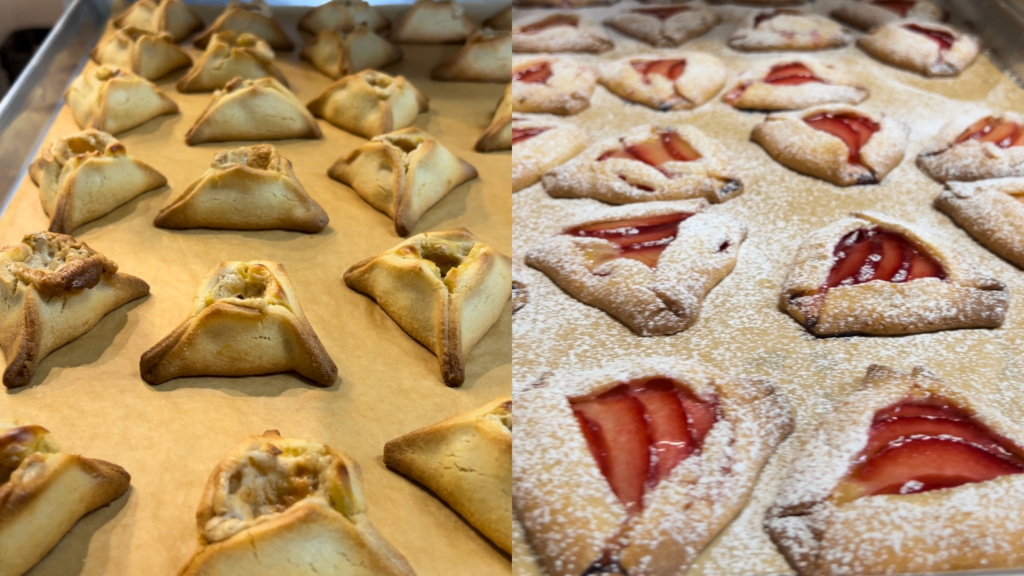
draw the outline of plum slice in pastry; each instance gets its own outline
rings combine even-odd
[[[512,75],[513,110],[517,112],[532,113],[546,113],[562,115],[574,115],[590,107],[590,101],[596,86],[597,76],[590,67],[580,64],[571,58],[552,56],[518,58],[513,62]]]
[[[513,22],[512,13],[512,6],[511,5],[484,21],[484,27],[496,30],[511,30]]]
[[[543,52],[572,52],[599,53],[611,50],[615,45],[595,22],[586,17],[574,12],[559,12],[551,14],[543,14],[538,18],[531,18],[513,28],[513,51],[530,53]]]
[[[692,126],[682,125],[670,128],[648,125],[634,128],[619,138],[609,138],[598,142],[570,161],[549,171],[543,178],[544,189],[553,197],[570,198],[589,197],[613,204],[703,198],[711,202],[723,202],[739,195],[743,189],[741,178],[729,159],[724,147]]]
[[[92,50],[90,54],[93,60],[99,64],[107,64],[131,71],[148,80],[156,80],[175,70],[192,64],[192,58],[176,45],[168,32],[155,33],[128,26],[116,31],[110,39]]]
[[[575,125],[546,118],[536,118],[514,115],[512,121],[511,137],[512,151],[512,191],[516,192],[539,181],[545,173],[571,159],[587,147],[589,140],[585,132]]]
[[[667,48],[679,46],[688,41],[708,32],[718,24],[720,18],[705,6],[669,5],[665,6],[637,7],[623,10],[604,20],[605,24],[625,34],[643,41],[656,47]]]
[[[178,105],[168,98],[151,82],[127,70],[108,65],[103,65],[96,68],[88,69],[72,82],[65,94],[65,98],[76,122],[83,129],[91,128],[115,135],[141,125],[154,118],[179,112]]]
[[[401,60],[403,55],[400,49],[376,34],[363,24],[349,32],[342,32],[326,30],[321,32],[306,45],[301,54],[302,58],[311,62],[318,71],[335,80],[368,69],[379,69]]]
[[[500,150],[507,150],[512,148],[512,85],[508,84],[502,98],[497,105],[492,121],[484,133],[479,139],[475,146],[476,151],[481,152]]]
[[[826,180],[840,186],[878,183],[902,161],[910,129],[903,123],[884,115],[844,105],[827,105],[796,112],[771,114],[753,129],[751,139],[759,144],[780,163],[796,171]]]
[[[141,356],[140,368],[143,379],[154,386],[179,377],[212,376],[251,376],[294,371],[320,386],[330,386],[337,379],[337,367],[324,348],[304,314],[291,281],[280,263],[266,261],[223,262],[214,267],[201,282],[188,317],[166,337]]]
[[[600,83],[624,99],[661,111],[690,109],[700,106],[712,98],[725,85],[726,71],[724,64],[716,57],[708,54],[693,52],[682,52],[643,57],[631,57],[604,64],[600,70]]]
[[[577,576],[583,574],[627,574],[634,576],[682,575],[702,551],[742,508],[762,467],[792,427],[792,415],[785,397],[768,381],[735,378],[700,364],[658,357],[613,361],[595,369],[547,373],[514,398],[517,430],[513,475],[513,506],[530,541],[552,576]]]
[[[409,235],[420,217],[454,188],[478,176],[477,170],[467,162],[457,157],[438,141],[417,128],[411,127],[376,137],[335,162],[327,171],[330,177],[350,186],[360,197],[376,209],[394,219],[396,233],[402,236]]]
[[[368,138],[388,133],[411,125],[419,114],[429,109],[428,99],[402,76],[393,77],[373,70],[365,70],[359,73],[347,76],[330,85],[319,97],[308,104],[307,108],[315,115],[346,131]]]
[[[779,307],[818,337],[848,334],[889,335],[913,334],[963,328],[997,328],[1003,323],[1009,303],[1008,290],[1002,282],[985,274],[963,255],[921,230],[877,212],[860,212],[831,224],[809,236],[799,248],[780,295]]]
[[[84,515],[93,510],[106,505],[123,495],[129,488],[131,477],[125,470],[116,464],[62,452],[47,430],[39,425],[22,425],[17,422],[0,419],[0,556],[3,560],[2,574],[14,576],[24,574],[47,555]]]
[[[945,213],[976,240],[993,252],[1020,268],[1024,268],[1024,178],[1014,177],[985,180],[976,182],[948,182],[945,188],[935,199],[934,206]]]
[[[225,85],[223,89],[215,91],[209,104],[186,135],[186,143],[191,146],[202,143],[241,140],[275,140],[300,138],[317,139],[322,138],[322,133],[314,118],[293,93],[272,77],[252,80],[237,78]]]
[[[808,436],[781,487],[764,523],[768,533],[800,576],[839,574],[894,574],[1019,567],[1024,559],[1019,544],[1024,534],[1017,511],[1024,500],[1024,430],[982,395],[969,395],[920,366],[908,372],[872,364],[858,388]],[[985,526],[985,539],[976,538],[980,526]]]
[[[495,399],[478,409],[453,417],[389,441],[385,446],[383,460],[388,468],[408,477],[432,491],[495,544],[507,552],[512,553],[511,469],[512,465],[512,397],[506,396]]]
[[[205,173],[186,188],[184,192],[156,216],[154,225],[161,228],[179,229],[204,228],[246,230],[284,229],[308,233],[318,233],[327,226],[329,219],[325,211],[309,195],[296,178],[291,163],[268,143],[219,152]]]
[[[313,35],[317,35],[325,31],[333,31],[346,33],[365,25],[371,31],[378,32],[388,29],[390,25],[390,21],[373,8],[366,0],[331,0],[312,9],[299,20],[298,28]]]
[[[137,0],[126,12],[114,19],[113,24],[115,28],[120,29],[132,27],[154,33],[168,32],[175,43],[184,39],[192,33],[203,28],[203,22],[182,0]]]
[[[260,436],[250,436],[219,463],[207,481],[196,517],[200,547],[179,574],[183,576],[227,576],[235,573],[253,576],[274,576],[288,574],[349,574],[391,576],[414,576],[414,572],[404,557],[376,529],[367,516],[360,466],[348,456],[325,445],[305,440],[281,437],[277,431],[271,429]]]
[[[250,33],[264,40],[275,50],[289,51],[294,48],[294,44],[273,18],[272,11],[264,0],[230,0],[223,13],[201,34],[194,39],[194,45],[200,48],[205,48],[214,35],[219,32],[230,31],[240,34],[245,33]]]
[[[40,189],[40,199],[45,212],[51,217],[49,231],[65,234],[86,223],[101,217],[144,192],[166,185],[166,178],[150,166],[128,155],[126,147],[111,135],[95,130],[87,130],[80,133],[54,140],[29,169],[30,176]]]
[[[177,89],[183,93],[212,91],[221,89],[235,78],[254,79],[272,77],[284,86],[288,86],[287,80],[273,64],[275,57],[274,51],[264,40],[250,33],[237,34],[230,31],[214,33],[203,54],[193,68],[177,83]]]
[[[937,135],[926,144],[917,159],[917,165],[932,178],[940,182],[952,180],[961,181],[970,181],[996,178],[1024,176],[1024,116],[1013,112],[1003,113],[992,113],[980,119],[969,117],[954,119],[944,126]]]
[[[673,202],[653,202],[618,208],[601,207],[528,250],[525,263],[546,273],[557,285],[582,303],[596,307],[615,317],[640,336],[671,335],[686,329],[697,320],[705,296],[733,270],[747,227],[727,216],[706,212],[707,204],[703,199]]]
[[[445,81],[464,81],[505,83],[511,80],[512,41],[511,32],[497,32],[489,30],[472,32],[462,49],[450,58],[437,65],[431,72],[431,79]]]
[[[394,26],[389,36],[392,42],[402,44],[428,44],[461,43],[479,28],[465,13],[463,7],[453,0],[417,0]]]
[[[738,28],[728,42],[729,46],[737,50],[748,51],[799,50],[810,51],[846,46],[852,38],[849,32],[838,24],[824,16],[802,12],[794,9],[783,8],[767,12],[758,12],[750,15],[742,26]]]
[[[20,244],[4,247],[0,253],[0,299],[4,304],[0,309],[0,345],[6,357],[7,365],[3,375],[3,383],[8,389],[29,384],[40,362],[51,352],[89,331],[106,315],[117,308],[149,293],[149,286],[141,279],[119,272],[117,264],[70,236],[48,232],[39,232],[25,236]]]
[[[845,2],[831,12],[832,16],[859,29],[867,30],[899,20],[908,18],[940,21],[944,19],[946,15],[945,11],[929,0],[862,0]]]
[[[355,264],[345,272],[344,281],[348,287],[372,297],[405,331],[437,356],[443,381],[447,386],[458,387],[464,383],[466,360],[473,348],[498,319],[511,294],[511,260],[480,241],[465,228],[419,234],[376,256]]]
[[[736,85],[724,95],[723,101],[737,108],[747,110],[791,110],[832,103],[845,104],[857,104],[868,97],[870,91],[839,70],[813,59],[803,57],[776,60],[744,73],[739,78]]]
[[[977,39],[950,26],[925,19],[914,19],[900,20],[879,26],[871,30],[857,41],[858,47],[883,62],[927,76],[957,76],[975,60],[980,49]]]

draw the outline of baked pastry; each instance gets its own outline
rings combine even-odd
[[[924,231],[878,212],[857,212],[811,234],[799,248],[780,295],[779,307],[816,336],[829,336],[851,334],[882,335],[914,334],[962,328],[997,328],[1003,323],[1009,302],[1008,290],[1002,282],[985,274],[963,255]]]
[[[590,67],[582,65],[570,58],[553,56],[542,56],[515,59],[512,77],[513,110],[517,112],[568,115],[576,114],[588,108],[596,86],[597,76]]]
[[[839,186],[874,184],[881,182],[903,159],[910,128],[904,123],[877,112],[872,112],[845,105],[826,105],[795,112],[770,114],[752,130],[751,139],[759,144],[780,163],[798,172],[820,178]]]
[[[528,286],[521,272],[517,269],[519,265],[514,263],[513,268],[512,287],[513,313],[517,312],[525,306],[529,300],[529,295]]]
[[[149,293],[149,286],[141,279],[119,272],[117,264],[70,236],[48,232],[38,232],[25,236],[20,244],[5,247],[0,252],[0,297],[5,305],[0,308],[0,346],[5,354],[7,365],[3,375],[3,383],[8,389],[29,384],[40,362],[51,352],[89,331],[105,316],[117,308]]]
[[[99,64],[107,64],[131,71],[148,80],[156,80],[175,70],[193,64],[190,56],[176,45],[171,35],[165,32],[155,33],[132,27],[126,27],[116,31],[109,40],[93,49],[90,54],[92,59]]]
[[[389,441],[385,446],[383,460],[388,468],[408,477],[432,491],[485,536],[508,553],[512,552],[511,470],[512,464],[512,397],[506,396],[496,399],[476,410],[456,416]]]
[[[363,26],[375,33],[390,28],[390,21],[378,12],[368,3],[364,0],[331,0],[307,12],[300,20],[298,24],[299,30],[315,35],[328,31],[347,33]]]
[[[528,18],[526,22],[513,27],[513,51],[530,53],[545,52],[571,52],[600,53],[608,51],[614,47],[614,43],[594,21],[577,13],[567,12],[559,12],[548,15],[543,15],[539,18]]]
[[[424,233],[412,237],[385,252],[356,264],[345,272],[344,281],[348,287],[370,296],[409,334],[437,356],[443,381],[447,386],[458,387],[464,382],[466,359],[474,347],[497,320],[511,294],[511,260],[479,240],[465,228],[445,231]]]
[[[996,254],[1020,268],[1024,268],[1024,178],[1014,177],[970,182],[948,182],[944,190],[936,197],[934,205],[970,234],[974,239]]]
[[[841,71],[812,58],[798,57],[772,61],[741,74],[735,86],[723,96],[723,101],[739,109],[772,111],[801,109],[824,104],[856,104],[869,97],[868,89]]]
[[[642,125],[632,129],[620,137],[607,138],[596,143],[570,161],[547,172],[543,178],[544,189],[553,197],[562,198],[590,197],[612,204],[703,198],[711,202],[723,202],[742,194],[743,185],[739,172],[734,168],[724,147],[692,126],[661,127],[652,125]]]
[[[449,59],[438,64],[431,72],[431,79],[449,81],[497,82],[506,83],[511,80],[512,41],[511,32],[497,32],[490,30],[474,31],[468,38],[463,48]]]
[[[589,140],[585,132],[575,125],[546,118],[535,118],[515,115],[512,120],[512,132],[511,136],[513,152],[512,171],[512,191],[516,192],[539,181],[545,173],[569,160],[581,152],[588,146]]]
[[[957,76],[975,60],[980,49],[977,39],[950,26],[925,19],[912,18],[878,26],[857,40],[858,47],[883,62],[927,76]]]
[[[673,202],[653,202],[617,208],[595,208],[576,218],[576,222],[529,249],[524,262],[548,275],[557,285],[582,303],[596,307],[615,317],[640,336],[671,335],[690,327],[697,319],[705,296],[732,271],[747,231],[745,226],[725,215],[706,212],[707,204],[703,199]]]
[[[188,73],[179,80],[176,88],[183,93],[212,91],[221,89],[235,78],[246,79],[273,78],[283,85],[288,86],[287,80],[273,64],[275,57],[273,49],[264,41],[253,34],[225,31],[214,34],[200,59]]]
[[[835,574],[900,574],[1019,567],[1024,561],[1019,544],[1024,532],[1017,513],[1024,484],[1024,435],[1019,425],[982,394],[966,394],[961,388],[946,383],[922,366],[907,372],[873,364],[856,390],[805,440],[766,517],[765,529],[800,576]],[[977,536],[984,525],[984,538]]]
[[[706,7],[676,4],[667,6],[637,7],[621,11],[605,19],[605,24],[625,34],[657,47],[669,48],[679,46],[688,41],[703,35],[719,24],[719,17]]]
[[[831,15],[835,18],[862,30],[867,30],[902,19],[908,18],[941,21],[945,19],[946,15],[945,11],[929,0],[861,0],[859,1],[850,1],[840,4],[838,8],[832,11]]]
[[[700,106],[712,98],[725,85],[726,71],[724,64],[715,56],[697,52],[680,52],[644,57],[630,57],[604,64],[600,70],[600,83],[624,99],[661,111],[690,109]]]
[[[215,91],[210,103],[187,133],[185,142],[190,146],[202,143],[238,140],[274,140],[300,138],[311,139],[322,139],[322,133],[315,119],[294,94],[272,77],[254,79],[235,78],[220,90]]]
[[[202,176],[187,187],[183,193],[156,216],[154,225],[161,228],[177,229],[204,228],[243,230],[260,230],[279,229],[318,234],[330,222],[327,213],[309,195],[296,178],[291,163],[268,143],[218,152],[211,165]]]
[[[389,37],[392,42],[402,44],[429,44],[460,43],[466,40],[478,27],[465,13],[463,7],[453,0],[417,0],[394,26]]]
[[[965,181],[1024,176],[1024,115],[1012,112],[992,113],[980,119],[965,116],[954,119],[944,126],[936,136],[926,143],[917,159],[917,166],[932,178],[940,182],[952,180]]]
[[[264,40],[275,50],[289,51],[294,48],[294,44],[284,31],[275,21],[271,10],[264,0],[230,0],[223,13],[201,34],[194,39],[193,44],[200,48],[205,48],[214,35],[219,32],[230,31],[240,34],[245,33],[250,33]]]
[[[513,5],[518,7],[527,8],[560,8],[564,9],[583,8],[608,5],[617,3],[620,0],[513,0]]]
[[[203,28],[203,22],[182,0],[137,0],[122,14],[113,20],[113,24],[116,29],[131,27],[158,34],[164,32],[169,33],[175,42],[179,42],[194,32]]]
[[[368,69],[379,69],[401,60],[403,55],[400,49],[376,34],[363,24],[350,32],[322,31],[306,45],[301,54],[302,58],[311,62],[316,69],[328,77],[336,80],[342,77]]]
[[[591,574],[624,574],[646,576],[684,574],[699,554],[742,509],[762,467],[794,425],[787,400],[769,381],[735,378],[703,365],[666,357],[612,362],[590,370],[566,370],[544,374],[515,398],[516,421],[515,454],[513,465],[513,505],[530,541],[552,576]]]
[[[0,420],[0,558],[4,559],[0,572],[5,576],[18,576],[27,572],[47,554],[75,524],[84,515],[117,499],[129,489],[130,475],[121,467],[107,462],[61,452],[59,447],[46,429],[37,425],[21,425],[17,422]]]
[[[484,21],[484,27],[496,30],[511,30],[513,21],[512,14],[512,6],[510,5],[493,16]]]
[[[485,152],[499,150],[508,150],[512,148],[512,84],[508,84],[505,92],[497,106],[491,123],[475,145],[475,150],[479,152]]]
[[[201,282],[188,317],[166,337],[143,354],[140,363],[142,378],[156,386],[174,378],[198,376],[251,376],[293,371],[321,386],[331,386],[337,379],[337,367],[324,348],[305,316],[290,280],[281,264],[268,261],[223,262],[214,267]]]
[[[216,467],[207,482],[196,517],[199,534],[199,549],[180,572],[180,576],[226,576],[232,574],[255,576],[314,574],[371,574],[383,576],[414,576],[414,572],[403,556],[378,532],[368,518],[359,465],[349,457],[325,445],[298,439],[282,438],[276,430],[270,430],[259,436],[250,436]]]
[[[178,113],[179,107],[163,94],[153,83],[127,70],[108,65],[103,65],[84,72],[72,82],[65,94],[65,98],[76,122],[83,129],[91,128],[115,135],[141,125],[154,118],[164,115]]]
[[[403,237],[409,235],[420,217],[454,188],[478,176],[477,170],[467,162],[457,157],[439,142],[417,128],[411,127],[378,136],[336,161],[328,170],[329,177],[348,185],[365,201],[394,220],[396,233]]]
[[[734,4],[743,6],[758,7],[792,6],[805,4],[814,0],[705,0],[709,3],[714,4]],[[648,2],[653,0],[644,0]]]
[[[852,39],[850,33],[840,25],[824,16],[787,8],[782,8],[767,12],[752,13],[742,25],[738,27],[728,42],[729,46],[737,50],[748,51],[799,50],[810,51],[841,47],[847,45]]]
[[[68,234],[81,225],[101,217],[144,192],[167,185],[166,178],[147,164],[129,156],[125,146],[109,134],[95,130],[87,130],[80,133],[54,140],[30,166],[29,175],[39,188],[41,202],[45,212],[51,217],[49,232]]]
[[[393,77],[373,70],[365,70],[359,73],[347,76],[330,85],[318,98],[308,104],[309,111],[346,131],[368,138],[391,132],[411,125],[419,114],[429,109],[428,99],[402,76]]]

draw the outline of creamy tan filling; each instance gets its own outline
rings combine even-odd
[[[258,263],[245,263],[222,275],[217,280],[216,284],[209,289],[204,300],[204,307],[208,307],[219,301],[227,301],[262,308],[264,304],[280,306],[291,309],[281,285],[266,266]]]
[[[10,480],[14,472],[33,454],[47,454],[59,452],[59,446],[46,429],[34,425],[18,426],[15,422],[5,421],[0,421],[0,484],[4,484]]]
[[[423,260],[434,275],[444,283],[449,292],[454,292],[458,279],[459,272],[469,260],[473,245],[441,240],[427,237],[416,243],[407,244],[398,253],[403,257]]]
[[[245,165],[256,170],[271,171],[279,171],[280,161],[275,153],[275,149],[271,145],[262,144],[249,147],[244,147],[221,152],[216,155],[211,165],[212,168],[221,169],[237,164]]]

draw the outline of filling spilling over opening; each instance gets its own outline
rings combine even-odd
[[[771,12],[762,12],[755,16],[754,23],[754,28],[759,27],[762,23],[783,15],[801,15],[800,11],[792,9],[778,9]]]
[[[908,12],[913,8],[916,3],[914,0],[872,0],[872,4],[898,14],[902,18],[907,17]]]
[[[661,20],[665,20],[678,14],[692,10],[692,8],[685,6],[667,6],[663,7],[650,7],[633,9],[631,12],[639,14],[653,16]]]
[[[9,421],[0,421],[0,485],[7,483],[15,471],[19,469],[24,461],[34,454],[50,454],[59,452],[59,447],[45,428],[37,425],[25,425],[19,426]]]
[[[613,158],[618,158],[639,161],[655,168],[665,175],[670,176],[663,165],[669,162],[686,162],[699,160],[702,156],[674,130],[667,130],[659,133],[656,137],[634,145],[622,147],[618,149],[604,153],[597,160],[603,161]]]
[[[574,14],[554,14],[537,22],[527,25],[520,29],[520,33],[535,33],[556,27],[577,27],[579,23],[579,16]]]
[[[88,259],[97,253],[84,244],[76,241],[69,236],[59,235],[46,232],[41,232],[24,237],[23,242],[32,250],[25,259],[17,263],[22,267],[41,270],[56,271],[73,262]]]
[[[428,267],[438,279],[442,280],[449,292],[454,292],[458,279],[460,267],[466,262],[475,244],[446,241],[428,237],[417,243],[404,245],[399,251],[399,255],[409,258],[421,259],[428,263]]]
[[[537,84],[546,84],[552,75],[552,71],[549,62],[545,61],[533,66],[516,71],[513,75],[513,81]]]
[[[946,279],[946,274],[941,265],[922,249],[898,233],[879,229],[859,229],[848,234],[839,242],[834,250],[834,264],[822,291],[839,286],[850,286],[878,280],[895,283],[901,283],[924,278]]]
[[[815,129],[838,137],[846,144],[849,153],[848,161],[853,164],[861,164],[860,151],[874,133],[881,129],[879,124],[865,117],[853,114],[841,114],[822,113],[804,118],[804,122]]]
[[[644,84],[651,84],[650,75],[660,75],[672,81],[676,80],[684,74],[686,69],[686,59],[662,59],[658,60],[635,60],[631,62],[631,66],[641,74]]]
[[[947,50],[954,44],[955,36],[951,33],[946,31],[937,29],[924,27],[917,24],[904,24],[903,28],[924,36],[938,45],[941,53]]]
[[[719,417],[717,399],[701,400],[688,389],[667,378],[629,381],[595,397],[571,401],[572,408],[592,454],[612,490],[631,514],[641,511],[645,493],[655,488],[677,465],[693,455],[699,455],[705,437]]]
[[[579,226],[567,229],[563,233],[575,237],[600,238],[609,241],[613,246],[612,250],[590,255],[594,266],[619,258],[633,259],[655,270],[661,254],[676,238],[680,224],[694,214],[680,212],[670,214],[619,220]]]
[[[973,418],[969,413],[941,397],[928,396],[923,398],[908,398],[875,414],[869,433],[867,445],[857,456],[849,473],[837,486],[831,497],[838,504],[866,496],[892,494],[913,494],[990,480],[1002,476],[1024,472],[1024,452],[1012,443]]]
[[[804,63],[794,62],[780,64],[773,66],[763,80],[766,84],[778,86],[794,86],[812,83],[828,84],[823,80],[819,78]],[[736,87],[725,96],[725,101],[733,105],[754,82],[747,81]]]
[[[512,144],[514,145],[534,137],[551,129],[548,127],[540,127],[538,128],[512,128]]]
[[[977,121],[969,127],[955,140],[954,145],[971,140],[976,140],[982,142],[990,142],[1001,148],[1008,148],[1018,146],[1024,146],[1024,129],[1016,123],[1006,119],[989,116]]]

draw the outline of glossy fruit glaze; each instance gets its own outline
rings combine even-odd
[[[915,24],[904,24],[904,28],[924,36],[939,45],[940,51],[948,50],[953,44],[955,40],[954,35],[946,31],[922,26]]]
[[[897,283],[901,283],[923,278],[935,278],[944,279],[946,275],[940,264],[933,258],[901,235],[891,231],[876,229],[871,230],[859,229],[844,236],[834,250],[835,261],[823,289],[856,285],[876,280]]]
[[[551,129],[548,127],[538,127],[534,128],[512,128],[512,143],[513,145],[530,139]]]
[[[665,173],[662,167],[666,162],[680,161],[685,162],[698,160],[702,156],[676,132],[672,130],[663,131],[655,138],[633,145],[604,153],[597,160],[603,161],[613,158],[629,159],[645,163]]]
[[[513,75],[513,81],[526,83],[539,84],[546,84],[552,75],[552,71],[549,62],[545,61],[533,66],[516,71]]]
[[[848,149],[848,159],[850,163],[861,164],[860,151],[874,133],[880,129],[880,125],[865,117],[853,114],[841,114],[821,113],[805,118],[804,122],[813,128],[833,135],[841,139],[846,145]]]
[[[762,81],[767,84],[778,86],[794,86],[812,83],[828,84],[824,80],[820,79],[804,64],[797,62],[779,64],[772,67]],[[736,87],[725,96],[725,101],[730,104],[734,104],[753,83],[745,82]]]
[[[661,254],[677,236],[679,225],[693,214],[682,212],[664,215],[627,219],[580,226],[567,229],[563,233],[576,237],[599,238],[609,241],[614,245],[616,250],[601,257],[595,265],[618,258],[636,260],[655,270]]]
[[[663,60],[636,60],[631,62],[631,66],[640,73],[645,84],[651,84],[650,76],[655,75],[663,76],[671,81],[675,81],[685,73],[686,67],[686,59],[665,59]]]
[[[1001,148],[1008,148],[1016,146],[1024,146],[1024,129],[1015,122],[1004,119],[997,119],[990,116],[977,121],[964,131],[953,144],[959,144],[971,140],[976,140],[982,142],[990,142]]]

